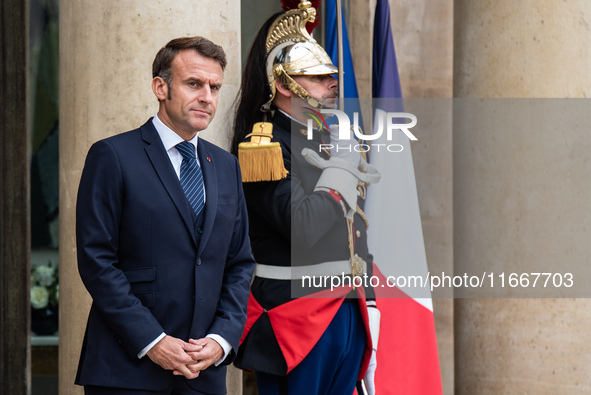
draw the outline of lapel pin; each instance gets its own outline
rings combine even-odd
[[[208,157],[205,159],[209,162],[211,162],[211,158],[209,157]]]

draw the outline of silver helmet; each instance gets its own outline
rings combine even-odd
[[[291,10],[282,15],[271,25],[266,41],[267,56],[266,61],[266,73],[271,93],[269,101],[262,106],[262,111],[268,111],[276,93],[275,81],[278,80],[296,95],[307,101],[309,105],[317,108],[321,105],[316,99],[312,98],[306,90],[290,77],[294,75],[320,75],[335,74],[339,72],[326,52],[308,33],[305,26],[309,22],[314,22],[316,15],[316,10],[309,1],[302,0],[297,9]]]

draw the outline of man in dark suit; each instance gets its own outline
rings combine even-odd
[[[246,317],[246,306],[254,263],[249,245],[247,216],[238,163],[234,156],[198,137],[198,132],[206,128],[214,116],[226,61],[223,49],[203,37],[187,37],[173,40],[160,50],[153,63],[153,90],[159,101],[159,113],[138,129],[96,142],[89,151],[80,183],[77,204],[77,251],[80,276],[93,299],[75,383],[85,386],[86,394],[225,394],[226,365],[234,359]]]

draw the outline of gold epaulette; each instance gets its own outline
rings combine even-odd
[[[288,171],[285,169],[281,147],[278,142],[271,142],[273,125],[268,122],[259,122],[254,125],[251,133],[246,136],[252,139],[248,142],[239,143],[238,154],[241,169],[243,182],[276,181],[286,177]]]

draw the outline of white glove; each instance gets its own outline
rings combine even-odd
[[[372,353],[368,367],[365,375],[364,380],[368,394],[369,395],[375,395],[375,371],[377,366],[376,351],[375,348]]]
[[[361,159],[361,153],[355,150],[357,143],[353,136],[352,139],[342,140],[339,139],[339,125],[330,125],[329,127],[331,142],[330,155],[332,156],[330,157],[341,158],[353,164],[356,169]],[[351,137],[353,134],[351,132]]]
[[[375,371],[377,367],[377,360],[376,355],[379,336],[380,326],[380,321],[381,313],[377,308],[372,306],[367,307],[368,312],[368,316],[369,326],[372,343],[372,353],[367,371],[364,378],[369,395],[375,395]]]
[[[316,188],[328,188],[339,192],[349,207],[349,211],[346,216],[351,219],[356,210],[358,193],[357,188],[358,180],[368,183],[378,183],[381,177],[380,173],[371,165],[364,160],[359,160],[355,166],[346,159],[336,157],[332,157],[328,160],[323,159],[315,152],[308,148],[304,148],[301,153],[307,162],[323,171],[316,184]]]
[[[373,350],[377,350],[380,328],[380,322],[381,314],[379,310],[375,306],[375,304],[367,306],[369,326],[372,342],[372,346]],[[374,302],[367,302],[369,303],[376,303]]]

